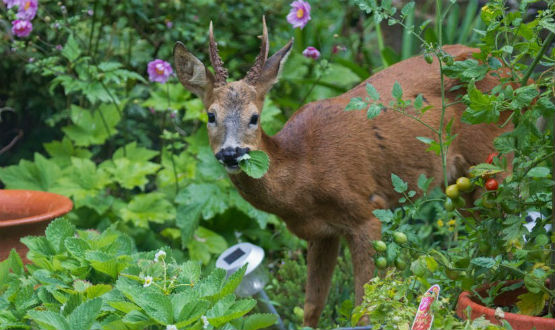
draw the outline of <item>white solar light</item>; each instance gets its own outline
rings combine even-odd
[[[263,249],[255,245],[248,243],[239,243],[225,250],[219,257],[216,262],[216,267],[226,270],[228,277],[247,264],[247,268],[241,284],[237,288],[235,292],[239,297],[248,297],[260,292],[268,281],[268,275],[266,270],[261,265],[265,255]]]

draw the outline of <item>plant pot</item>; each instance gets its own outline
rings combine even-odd
[[[486,319],[495,324],[502,324],[495,316],[495,309],[483,306],[479,300],[471,292],[465,291],[459,295],[456,311],[457,316],[464,320],[467,320],[466,310],[469,305],[471,309],[470,318],[473,320],[483,315]],[[523,330],[555,330],[555,319],[504,312],[504,318],[514,329]],[[505,292],[497,296],[494,300],[495,306],[514,306],[518,300],[518,296],[527,292],[525,285],[515,290]],[[488,288],[492,285],[486,285],[476,291],[482,296],[486,296]],[[521,280],[507,281],[506,287],[521,281]]]
[[[50,221],[71,211],[73,204],[69,198],[57,194],[39,191],[19,190],[0,190],[0,261],[7,258],[12,248],[14,247],[25,263],[30,263],[25,257],[28,251],[27,247],[19,241],[21,238],[29,235],[43,235],[46,228]]]

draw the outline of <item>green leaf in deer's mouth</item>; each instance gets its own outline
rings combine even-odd
[[[269,157],[265,152],[261,151],[252,151],[242,157],[242,158],[239,162],[239,167],[249,176],[257,179],[262,177],[268,171],[269,165]]]

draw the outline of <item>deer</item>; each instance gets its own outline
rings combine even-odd
[[[409,118],[386,108],[378,117],[368,120],[364,111],[344,111],[352,97],[366,97],[365,85],[370,82],[381,95],[383,104],[389,104],[392,87],[396,81],[403,87],[404,98],[414,98],[421,93],[425,104],[432,106],[420,119],[434,127],[439,127],[441,110],[440,75],[438,60],[429,65],[421,55],[399,62],[373,75],[342,95],[306,104],[294,113],[279,132],[272,136],[267,135],[259,124],[265,96],[278,79],[293,46],[293,38],[270,57],[267,26],[263,17],[260,53],[242,80],[229,81],[214,37],[212,21],[209,27],[209,56],[213,73],[180,42],[176,43],[173,54],[177,76],[182,85],[201,99],[207,111],[207,128],[210,145],[216,158],[224,167],[242,197],[256,208],[277,215],[292,233],[307,241],[307,281],[305,290],[304,325],[316,328],[327,297],[340,245],[340,238],[345,238],[352,257],[356,305],[363,301],[363,285],[375,275],[372,241],[381,239],[381,223],[373,214],[373,210],[397,207],[399,197],[392,187],[390,174],[395,173],[414,188],[421,173],[439,183],[443,177],[440,157],[426,151],[427,146],[415,138],[421,136],[433,137],[428,129]],[[468,125],[460,121],[465,105],[455,101],[447,110],[445,123],[454,117],[453,132],[458,135],[448,149],[447,169],[450,182],[463,174],[472,165],[481,163],[486,155],[494,151],[492,140],[509,128],[492,124]],[[270,168],[261,179],[251,178],[239,169],[239,159],[253,150],[262,150],[270,157]],[[445,51],[457,59],[467,58],[479,50],[460,45],[444,46]],[[475,84],[480,90],[490,90],[497,82],[496,78],[489,76]],[[457,82],[445,77],[446,91]],[[452,103],[457,92],[447,92],[447,97]]]

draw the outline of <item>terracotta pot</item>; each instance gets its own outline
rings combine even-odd
[[[20,242],[20,238],[30,235],[36,236],[43,235],[46,228],[50,221],[71,211],[73,204],[69,198],[57,194],[39,191],[17,190],[0,190],[0,260],[7,258],[12,248],[16,250],[23,259],[24,263],[30,263],[25,257],[28,251],[27,247]]]
[[[457,305],[456,312],[461,319],[467,320],[466,310],[469,305],[471,309],[470,319],[475,319],[483,315],[486,319],[495,324],[502,324],[495,316],[495,309],[489,308],[482,305],[479,299],[475,298],[472,293],[465,291],[460,294]],[[504,319],[509,322],[513,329],[524,330],[555,330],[555,319],[524,315],[504,312]],[[518,300],[518,296],[527,292],[524,285],[515,290],[502,293],[494,299],[495,306],[514,306]],[[476,291],[482,296],[486,296],[488,288],[492,285],[487,285]],[[520,282],[521,280],[507,281],[507,286]]]

